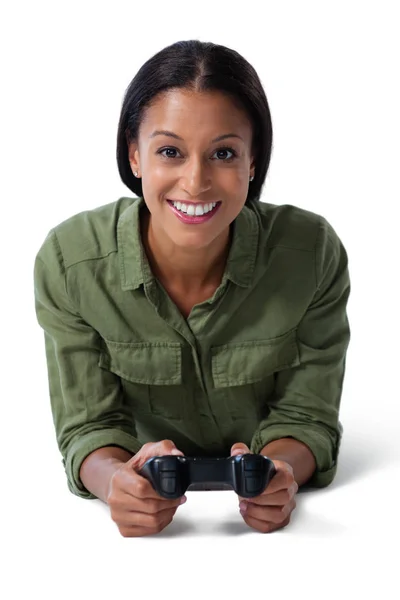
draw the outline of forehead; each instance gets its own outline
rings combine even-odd
[[[143,133],[151,133],[152,128],[169,129],[178,134],[190,129],[199,134],[201,130],[216,131],[220,134],[234,131],[244,135],[249,134],[251,125],[246,113],[235,100],[220,92],[197,92],[180,89],[173,89],[158,95],[147,108],[144,114],[141,128]]]

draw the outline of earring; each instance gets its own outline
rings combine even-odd
[[[138,172],[136,170],[134,173],[135,178],[136,177],[138,176]]]
[[[252,176],[249,178],[249,179],[251,183],[254,179],[254,176]]]

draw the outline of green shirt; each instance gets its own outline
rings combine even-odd
[[[95,498],[83,485],[78,474],[84,458],[99,447],[117,445],[135,454],[144,443],[170,438],[186,456],[229,456],[232,443],[245,442],[255,454],[273,440],[289,436],[306,444],[316,457],[317,469],[308,484],[316,488],[328,485],[335,476],[342,430],[338,417],[350,332],[346,309],[350,288],[347,254],[336,232],[324,217],[291,205],[275,205],[257,201],[245,206],[232,224],[232,240],[222,282],[212,297],[194,307],[186,320],[151,271],[141,239],[139,214],[144,205],[143,198],[122,197],[117,201],[73,216],[51,230],[36,255],[34,277],[36,317],[44,332],[51,406],[57,439],[70,491],[83,498]]]

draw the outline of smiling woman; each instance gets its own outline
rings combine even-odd
[[[128,156],[131,169],[135,176],[141,178],[142,192],[148,210],[144,241],[154,270],[166,289],[175,290],[175,294],[197,303],[196,298],[202,297],[205,290],[214,284],[215,290],[221,282],[229,243],[230,226],[245,205],[249,189],[249,179],[254,177],[255,167],[252,122],[245,109],[228,95],[219,91],[202,89],[202,80],[199,76],[191,85],[184,88],[171,88],[158,93],[142,112],[142,116],[135,139],[129,136]]]
[[[159,532],[171,522],[179,502],[161,498],[139,472],[147,458],[165,454],[220,457],[248,452],[265,454],[275,463],[276,475],[263,493],[244,506],[245,523],[263,533],[287,525],[295,505],[295,495],[299,485],[327,486],[335,476],[342,430],[338,417],[350,332],[346,309],[350,288],[347,253],[334,229],[324,217],[289,204],[280,206],[259,201],[271,158],[272,127],[267,98],[254,68],[235,51],[220,45],[192,40],[169,45],[149,59],[136,74],[125,93],[118,126],[116,159],[122,180],[134,195],[76,215],[51,229],[35,259],[35,296],[37,319],[44,331],[53,419],[70,490],[83,498],[100,498],[107,503],[122,535],[136,536]]]

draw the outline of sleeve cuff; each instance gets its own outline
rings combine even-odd
[[[80,497],[88,499],[97,499],[94,495],[85,488],[79,476],[80,468],[83,461],[89,454],[102,447],[114,445],[118,446],[134,454],[140,450],[143,444],[139,442],[136,438],[123,431],[115,429],[110,429],[106,430],[97,430],[78,438],[72,445],[68,451],[65,459],[62,460],[67,477],[68,486],[71,492]]]
[[[294,438],[308,446],[314,455],[316,462],[316,470],[312,476],[301,488],[313,487],[320,488],[328,486],[333,480],[336,474],[337,468],[337,462],[342,432],[342,427],[340,423],[338,429],[337,443],[335,447],[332,446],[332,442],[327,434],[305,426],[272,426],[257,431],[253,436],[250,447],[250,451],[254,453],[259,453],[265,445],[275,440],[288,437]]]

